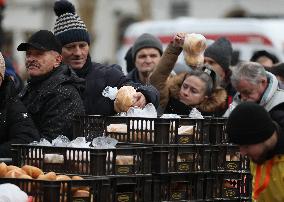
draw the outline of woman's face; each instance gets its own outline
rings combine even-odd
[[[206,89],[206,85],[204,81],[203,81],[199,78],[195,76],[188,76],[184,81],[181,87],[180,91],[180,95],[179,100],[183,103],[189,106],[193,106],[198,105],[202,102],[203,102],[205,98],[207,98],[206,94],[205,96]]]

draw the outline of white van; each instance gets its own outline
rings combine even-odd
[[[118,53],[118,62],[122,67],[126,66],[124,59],[123,59],[127,51],[133,44],[137,37],[144,33],[149,33],[159,37],[165,48],[176,32],[198,33],[203,35],[208,39],[214,40],[222,36],[227,37],[232,42],[235,56],[240,60],[249,60],[254,52],[261,49],[264,49],[276,55],[280,61],[284,61],[284,20],[280,19],[263,19],[241,18],[206,19],[198,19],[186,17],[176,19],[159,21],[148,21],[138,22],[130,25],[125,32],[123,44]],[[185,64],[184,63],[182,55],[177,62]]]

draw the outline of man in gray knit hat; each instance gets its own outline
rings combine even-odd
[[[147,33],[143,34],[137,38],[132,48],[132,57],[136,68],[129,72],[127,76],[129,78],[133,81],[139,83],[145,84],[149,84],[149,78],[151,74],[152,73],[159,62],[163,51],[162,45],[159,39],[152,35]]]

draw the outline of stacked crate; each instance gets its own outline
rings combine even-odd
[[[20,165],[26,164],[38,166],[45,171],[54,171],[59,173],[78,174],[88,176],[107,177],[109,181],[101,186],[104,195],[103,200],[107,202],[125,201],[134,202],[145,202],[152,201],[156,202],[171,201],[250,201],[251,183],[247,159],[241,157],[237,146],[228,143],[228,139],[225,132],[226,119],[221,118],[207,117],[203,119],[179,118],[165,119],[157,118],[125,117],[81,116],[74,121],[74,136],[84,136],[91,141],[95,137],[104,135],[116,138],[120,142],[116,149],[93,149],[79,148],[49,147],[25,145],[14,145],[15,156],[14,160]],[[44,156],[49,154],[59,154],[64,161],[60,164],[44,162]],[[181,126],[192,126],[194,131],[190,134],[179,134],[177,129]],[[122,156],[126,156],[132,159],[130,164],[120,164],[116,161]],[[125,130],[112,131],[108,128],[112,124],[119,124]]]
[[[134,146],[133,147],[120,145],[116,148],[108,149],[79,148],[47,146],[23,145],[13,145],[13,149],[14,155],[13,159],[15,165],[21,166],[26,164],[35,166],[40,168],[45,172],[55,172],[60,174],[77,175],[86,176],[91,180],[96,179],[97,182],[102,177],[104,181],[98,186],[91,189],[94,193],[90,197],[80,201],[89,201],[92,196],[95,201],[113,202],[116,201],[137,201],[137,197],[141,201],[151,201],[151,161],[152,149],[148,147]],[[69,192],[67,193],[65,199],[69,197],[67,201],[74,201]],[[55,190],[62,195],[60,188]],[[36,193],[28,193],[35,197]],[[38,198],[40,199],[35,201],[42,201],[42,198]],[[96,194],[99,190],[101,195]],[[43,196],[45,201],[47,197]],[[73,183],[72,181],[68,183]]]
[[[230,144],[226,133],[225,127],[227,119],[225,118],[215,118],[211,120],[210,135],[210,141],[212,146],[211,159],[211,172],[207,180],[207,188],[206,199],[216,200],[231,201],[250,201],[251,187],[251,176],[249,170],[249,161],[246,157],[242,157],[239,150],[238,145]]]
[[[145,144],[152,147],[153,151],[152,160],[152,201],[214,201],[218,200],[227,201],[250,201],[251,185],[251,177],[249,173],[249,163],[247,159],[240,156],[239,150],[237,146],[228,143],[228,139],[225,130],[226,118],[205,117],[204,119],[194,119],[188,118],[174,119],[122,117],[108,117],[105,121],[106,125],[113,123],[127,124],[127,133],[105,131],[108,135],[121,141],[133,144]],[[178,126],[193,126],[193,133],[189,135],[178,134]]]

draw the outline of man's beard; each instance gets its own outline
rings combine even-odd
[[[262,164],[267,160],[268,160],[270,150],[268,146],[265,145],[263,152],[257,159],[250,158],[254,163],[258,164]]]

